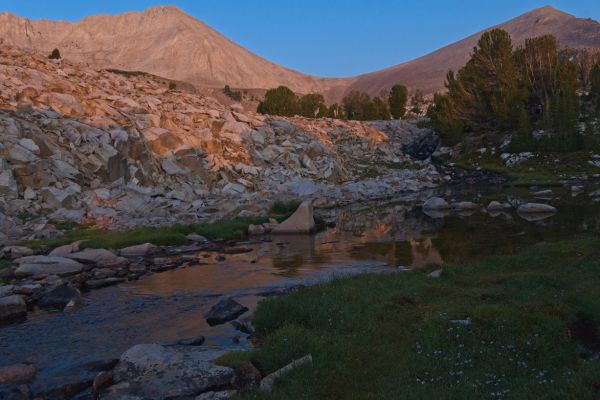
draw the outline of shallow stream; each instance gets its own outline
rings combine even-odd
[[[55,381],[70,375],[82,365],[94,361],[116,358],[132,345],[143,343],[173,343],[180,339],[204,335],[208,346],[237,348],[250,346],[244,335],[228,324],[209,327],[202,316],[222,297],[231,296],[252,310],[265,292],[302,284],[308,284],[341,275],[375,272],[396,272],[399,266],[417,268],[433,263],[462,263],[497,254],[511,254],[532,244],[600,233],[600,204],[592,201],[585,192],[575,197],[569,192],[557,191],[547,199],[537,199],[528,191],[516,193],[471,190],[464,192],[443,193],[448,199],[469,200],[484,204],[493,199],[503,201],[517,199],[550,203],[558,208],[558,214],[534,221],[525,219],[512,210],[492,216],[481,211],[467,214],[450,213],[432,218],[420,209],[421,200],[379,204],[363,204],[332,212],[328,216],[335,219],[335,227],[310,237],[284,236],[242,245],[253,248],[251,252],[226,256],[225,261],[216,261],[216,253],[203,253],[186,256],[189,266],[147,276],[136,281],[86,293],[83,297],[83,306],[75,311],[59,313],[32,312],[26,322],[0,328],[0,366],[27,361],[41,369],[37,380]]]

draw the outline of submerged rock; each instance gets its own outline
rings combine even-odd
[[[453,209],[459,211],[475,211],[481,209],[480,205],[477,204],[472,202],[464,201],[465,202],[461,202],[453,203],[452,206]]]
[[[37,305],[41,308],[55,310],[63,310],[69,303],[73,302],[73,306],[79,304],[81,300],[81,293],[75,288],[66,283],[51,290],[42,296]]]
[[[88,289],[97,289],[115,285],[125,282],[126,278],[112,277],[102,279],[91,279],[85,282],[85,287]]]
[[[201,346],[205,341],[205,337],[203,336],[197,336],[199,337],[195,337],[187,339],[182,339],[178,341],[177,342],[178,345],[187,346]]]
[[[425,201],[422,207],[425,210],[447,210],[451,208],[450,204],[445,200],[443,198],[437,197],[431,197]]]
[[[35,367],[29,364],[16,364],[0,368],[0,385],[26,384],[32,381],[35,377],[37,372]]]
[[[209,313],[204,316],[208,324],[212,326],[221,324],[235,319],[244,313],[248,311],[248,308],[240,304],[236,301],[230,298],[222,300],[216,304],[210,309]]]

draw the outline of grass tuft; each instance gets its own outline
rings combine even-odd
[[[300,203],[298,200],[291,202],[275,202],[268,215],[264,217],[240,217],[222,220],[208,224],[196,224],[178,225],[167,227],[146,227],[120,232],[99,230],[83,226],[61,225],[60,228],[67,230],[65,235],[58,238],[44,239],[22,244],[33,249],[41,249],[52,248],[82,240],[81,248],[95,248],[118,249],[144,243],[151,243],[162,246],[179,245],[186,243],[185,236],[192,233],[198,234],[212,240],[220,239],[229,240],[240,240],[246,238],[249,224],[260,224],[268,222],[269,218],[274,218],[281,222],[290,216],[297,208]],[[316,221],[318,226],[323,226],[324,222],[317,217]]]

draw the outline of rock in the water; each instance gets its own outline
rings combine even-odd
[[[426,210],[447,210],[451,208],[450,204],[445,200],[441,198],[437,197],[431,197],[425,201],[422,207]]]
[[[5,321],[17,319],[24,317],[27,313],[26,303],[20,295],[12,295],[6,297],[0,298],[0,321]]]
[[[113,373],[110,371],[100,371],[94,379],[92,387],[94,393],[99,393],[103,390],[110,386],[113,382]]]
[[[80,263],[74,260],[62,257],[38,256],[29,256],[14,260],[20,265],[15,271],[15,276],[21,278],[31,276],[34,278],[41,278],[50,275],[66,276],[76,274],[82,271],[84,266]]]
[[[255,331],[254,327],[250,319],[251,318],[243,318],[245,319],[231,321],[231,324],[235,329],[241,332],[248,334],[253,334]]]
[[[507,207],[503,204],[497,201],[491,201],[487,207],[486,208],[487,211],[490,212],[500,212],[504,211]]]
[[[205,341],[205,337],[203,336],[199,336],[197,337],[186,339],[182,339],[177,342],[178,345],[187,346],[201,346]]]
[[[257,225],[251,224],[248,227],[248,235],[253,236],[264,235],[266,232],[265,228],[261,225]]]
[[[557,209],[554,207],[546,204],[538,203],[528,203],[521,205],[518,209],[518,213],[526,214],[533,213],[541,213],[548,214],[557,212]]]
[[[149,255],[155,253],[158,247],[150,243],[145,243],[139,245],[131,246],[120,250],[120,255],[124,257],[141,257]]]
[[[31,400],[32,396],[28,386],[26,385],[0,385],[0,399],[7,400]]]
[[[86,280],[85,287],[88,289],[97,289],[115,285],[125,282],[126,278],[112,277],[107,277],[109,278],[99,279],[91,279],[87,281]]]
[[[1,285],[0,288],[0,298],[12,295],[14,291],[15,287],[14,285]]]
[[[215,365],[213,361],[227,352],[224,350],[208,349],[197,347],[180,346],[168,347],[155,344],[141,344],[131,348],[123,354],[113,372],[114,381],[118,383],[107,390],[109,398],[123,398],[121,397],[110,397],[111,392],[115,394],[144,397],[157,400],[181,398],[192,398],[216,387],[227,388],[233,384],[235,373],[231,368]]]
[[[101,267],[115,267],[123,265],[129,262],[125,257],[120,257],[109,251],[104,249],[87,249],[82,251],[66,255],[65,257],[84,263],[92,263],[97,265]]]
[[[205,317],[208,324],[212,326],[221,324],[235,319],[247,311],[249,309],[230,298],[226,299],[222,300],[212,307],[208,314]]]
[[[461,202],[453,203],[452,206],[453,209],[459,211],[475,211],[480,209],[480,206],[477,204],[472,202],[464,201],[465,202]]]
[[[37,371],[35,367],[31,365],[27,364],[16,364],[0,368],[0,385],[25,384],[31,382],[35,377]]]
[[[64,283],[44,294],[38,302],[38,306],[41,308],[55,310],[63,310],[69,303],[73,302],[76,304],[80,303],[81,299],[80,291],[66,283]]]
[[[548,189],[546,190],[538,191],[532,194],[535,195],[533,196],[545,198],[553,195],[553,191],[552,189]]]
[[[312,201],[304,201],[290,217],[275,227],[272,231],[273,234],[302,234],[314,232],[315,228],[315,223],[314,219]]]

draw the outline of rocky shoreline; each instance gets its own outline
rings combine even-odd
[[[63,60],[53,60],[6,45],[0,45],[0,185],[0,245],[61,234],[52,226],[56,222],[83,223],[105,229],[128,229],[141,226],[168,226],[183,220],[194,223],[234,217],[264,214],[273,200],[317,198],[315,207],[326,207],[342,203],[431,188],[450,179],[431,165],[427,158],[438,146],[437,136],[431,130],[418,127],[415,121],[379,121],[367,122],[320,119],[268,117],[244,110],[240,104],[224,106],[214,99],[197,94],[171,90],[160,79],[149,76],[124,76]]]

